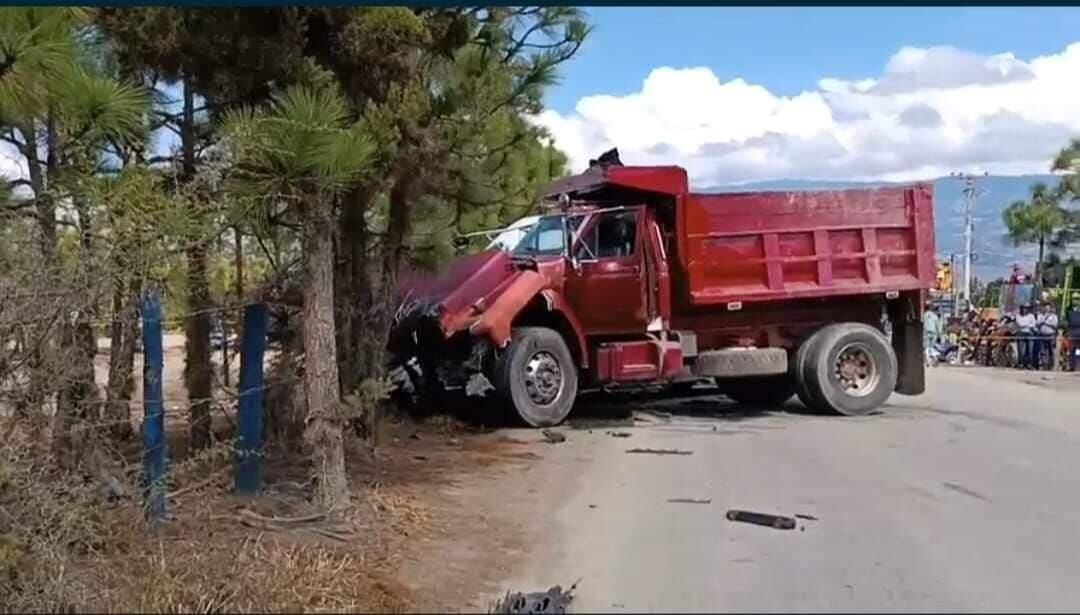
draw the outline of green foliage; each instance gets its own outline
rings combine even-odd
[[[1080,202],[1080,139],[1073,139],[1067,147],[1063,148],[1055,158],[1052,166],[1052,170],[1063,174],[1060,183],[1060,189],[1062,198],[1065,202],[1073,204]],[[1068,244],[1080,241],[1080,210],[1072,208],[1067,210],[1067,219],[1056,239],[1059,244]]]
[[[1017,244],[1028,243],[1045,244],[1063,227],[1067,219],[1066,214],[1060,203],[1061,195],[1044,184],[1038,183],[1033,186],[1031,197],[1028,201],[1015,201],[1003,211],[1003,221],[1007,229],[1009,238]]]
[[[100,75],[96,75],[79,66],[72,66],[54,90],[55,102],[61,114],[61,120],[73,144],[106,142],[111,139],[121,143],[139,142],[146,137],[146,115],[149,110],[149,98],[147,92],[140,88]]]
[[[1055,158],[1052,165],[1052,171],[1064,173],[1062,184],[1073,199],[1080,198],[1080,139],[1073,139],[1068,146],[1062,149]]]
[[[373,151],[373,143],[363,130],[361,124],[350,121],[347,103],[337,90],[329,86],[317,87],[306,86],[292,86],[273,101],[267,110],[260,111],[250,107],[228,112],[224,119],[224,134],[237,167],[235,174],[236,185],[249,194],[277,197],[300,197],[312,191],[331,193],[341,190],[361,176]]]
[[[0,103],[7,109],[25,113],[46,102],[48,86],[63,77],[69,68],[73,52],[72,30],[86,16],[82,9],[59,7],[0,7]]]
[[[120,63],[134,72],[150,74],[169,82],[190,80],[194,91],[215,103],[209,111],[215,115],[225,103],[261,101],[271,94],[274,85],[281,86],[289,83],[303,60],[304,16],[309,9],[295,8],[165,7],[103,8],[93,10],[94,23],[110,37]]]

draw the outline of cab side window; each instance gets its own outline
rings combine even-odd
[[[601,215],[595,223],[590,226],[578,247],[576,254],[579,259],[598,259],[628,257],[634,254],[636,238],[636,216],[634,212],[614,212]]]

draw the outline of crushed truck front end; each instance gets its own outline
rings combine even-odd
[[[466,389],[470,393],[481,393],[492,388],[488,379],[495,349],[505,346],[510,340],[512,319],[548,282],[544,274],[514,261],[511,255],[502,251],[487,251],[457,259],[442,275],[432,279],[413,278],[402,284],[401,298],[394,318],[389,346],[392,359],[392,377],[408,391],[422,391]]]

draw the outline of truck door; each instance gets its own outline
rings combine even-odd
[[[648,322],[646,274],[643,265],[642,208],[601,212],[590,217],[574,247],[578,268],[568,268],[563,291],[587,335],[612,335],[645,332]]]

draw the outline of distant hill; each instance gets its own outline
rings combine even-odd
[[[1006,274],[1016,261],[1029,270],[1033,265],[1038,250],[1033,246],[1015,247],[1005,239],[1005,229],[1001,212],[1011,203],[1028,197],[1032,183],[1043,182],[1052,186],[1057,184],[1058,178],[1052,175],[1026,175],[1022,176],[991,176],[980,178],[977,185],[984,191],[977,199],[974,213],[975,227],[976,276],[983,279],[992,279]],[[947,259],[950,253],[956,253],[959,259],[964,247],[963,231],[964,227],[962,181],[944,176],[934,180],[936,242],[939,258]],[[856,182],[801,180],[772,180],[734,185],[715,186],[699,189],[703,192],[728,192],[752,190],[826,190],[890,185],[890,182]]]

